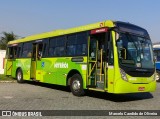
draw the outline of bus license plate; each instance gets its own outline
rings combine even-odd
[[[144,91],[145,89],[145,87],[138,87],[138,91]]]

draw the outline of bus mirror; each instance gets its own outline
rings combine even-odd
[[[127,49],[123,48],[121,50],[121,58],[126,59],[126,50]]]

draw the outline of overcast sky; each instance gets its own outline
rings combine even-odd
[[[10,32],[12,31],[19,36],[23,37],[34,34],[39,33],[50,31],[57,29],[64,29],[78,26],[101,21],[106,20],[112,20],[128,22],[138,25],[148,30],[149,33],[153,42],[157,42],[160,41],[159,35],[160,33],[160,0],[0,0],[0,33],[4,31]]]

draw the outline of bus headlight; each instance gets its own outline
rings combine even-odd
[[[120,69],[121,76],[123,80],[128,81],[128,79],[124,70]]]

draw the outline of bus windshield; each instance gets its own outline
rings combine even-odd
[[[121,66],[129,67],[140,68],[147,68],[149,69],[154,68],[153,52],[152,48],[152,44],[150,40],[150,39],[134,35],[132,35],[128,33],[117,33],[119,37],[118,38],[116,43],[117,43],[118,52],[119,62]]]

